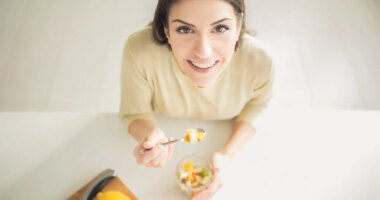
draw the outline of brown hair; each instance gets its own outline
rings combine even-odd
[[[159,0],[157,4],[154,16],[154,18],[151,24],[152,26],[152,31],[153,37],[156,42],[160,44],[168,44],[168,40],[165,33],[165,28],[168,27],[168,20],[169,10],[172,5],[180,1],[181,0]],[[236,16],[241,20],[242,29],[241,30],[240,35],[241,37],[242,33],[247,32],[246,28],[245,27],[245,9],[244,0],[223,0],[227,2],[234,8]]]

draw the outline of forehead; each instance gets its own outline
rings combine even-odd
[[[180,0],[171,6],[169,13],[169,17],[168,15],[169,22],[174,19],[179,19],[184,20],[190,22],[196,22],[200,21],[204,22],[213,21],[219,20],[223,18],[231,18],[232,20],[236,20],[234,9],[229,3],[223,0]]]

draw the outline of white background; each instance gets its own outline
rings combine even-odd
[[[152,0],[135,1],[123,0],[103,1],[99,0],[0,0],[0,111],[66,111],[117,112],[119,104],[120,80],[119,75],[122,46],[128,35],[149,23],[152,18],[156,1]],[[247,5],[247,26],[256,31],[258,37],[270,45],[277,64],[275,94],[273,104],[282,107],[306,107],[356,109],[380,109],[380,55],[380,0],[248,0]]]

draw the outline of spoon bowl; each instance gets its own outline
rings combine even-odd
[[[180,138],[167,142],[160,144],[164,146],[165,146],[171,143],[176,143],[174,142],[182,141],[187,142],[192,144],[198,142],[202,141],[204,138],[206,134],[206,131],[204,129],[200,128],[197,128],[193,129],[188,129],[186,134],[184,138]]]
[[[162,143],[161,144],[162,146],[166,146],[166,145],[180,141],[186,142],[191,144],[199,142],[203,140],[206,134],[206,132],[204,129],[200,128],[196,128],[192,129],[188,129],[185,136],[182,138],[178,138],[168,142]],[[150,150],[151,149],[141,149],[143,150],[139,153],[142,154],[143,154],[146,152]]]

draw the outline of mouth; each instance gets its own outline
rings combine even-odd
[[[200,63],[189,60],[187,60],[187,61],[194,71],[195,70],[196,72],[203,73],[207,73],[209,71],[219,63],[219,60],[213,61],[214,62],[204,63]]]

